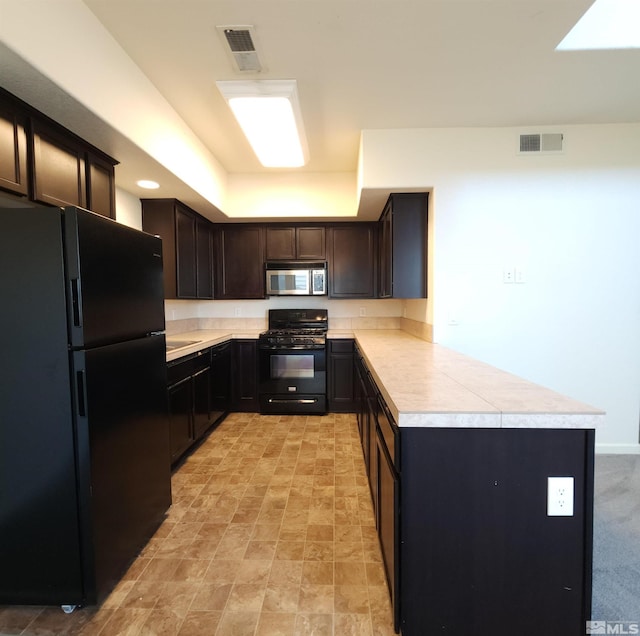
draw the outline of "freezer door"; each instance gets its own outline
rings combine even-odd
[[[164,330],[164,299],[161,239],[123,225],[99,215],[77,208],[64,208],[64,230],[70,339],[73,348],[86,348],[128,340],[153,332]]]
[[[164,334],[73,353],[74,405],[76,412],[81,524],[87,600],[91,602],[99,601],[118,579],[158,526],[171,502],[170,479],[170,459]]]

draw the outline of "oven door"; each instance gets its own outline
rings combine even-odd
[[[326,403],[326,349],[293,348],[279,349],[259,347],[259,392],[262,412],[299,412],[312,411],[312,406],[324,410]]]

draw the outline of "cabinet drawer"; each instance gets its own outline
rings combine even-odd
[[[210,349],[206,349],[177,359],[167,363],[167,378],[169,386],[175,384],[183,379],[195,374],[210,365]]]
[[[352,353],[354,350],[354,341],[350,339],[340,339],[336,340],[328,340],[329,344],[331,353]]]
[[[400,472],[400,445],[398,440],[399,430],[392,417],[384,400],[378,394],[378,408],[377,412],[378,426],[381,436],[384,441],[389,457],[393,463],[396,471]]]

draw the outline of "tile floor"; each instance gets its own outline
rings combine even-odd
[[[173,505],[164,523],[101,607],[82,608],[67,616],[58,608],[14,607],[0,606],[0,634],[46,635],[155,636],[305,636],[392,636],[391,613],[355,416],[338,414],[323,416],[266,416],[240,413],[231,414],[172,475]]]

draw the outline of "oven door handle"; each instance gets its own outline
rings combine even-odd
[[[288,345],[284,346],[280,345],[266,345],[258,344],[258,350],[269,351],[321,351],[326,349],[326,345]]]
[[[288,404],[292,403],[299,404],[313,404],[317,402],[317,399],[285,399],[269,398],[267,403],[274,404]]]

